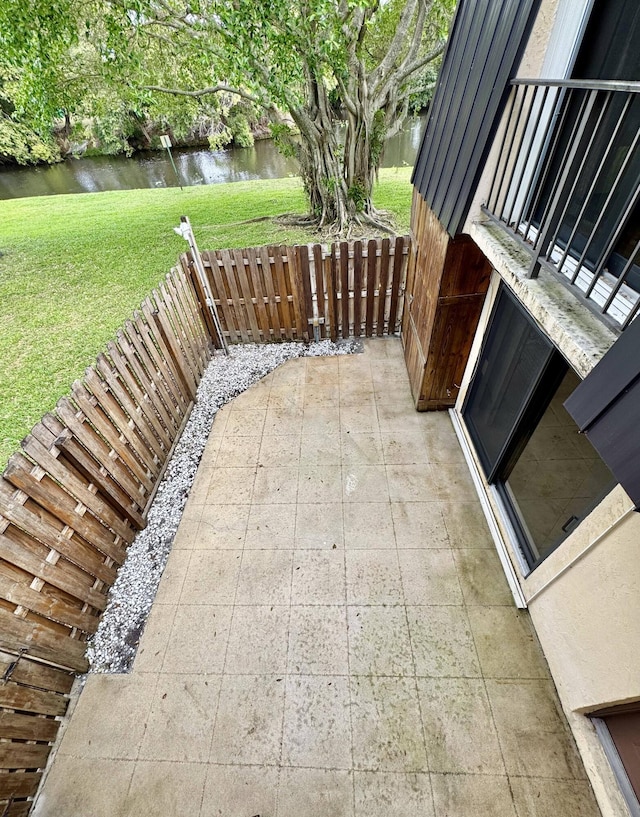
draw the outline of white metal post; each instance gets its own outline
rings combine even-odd
[[[229,350],[228,345],[223,333],[218,314],[214,296],[210,286],[196,242],[188,216],[181,216],[181,223],[180,227],[173,228],[175,232],[183,237],[189,244],[197,273],[206,296],[206,303],[209,308],[216,330],[220,344],[223,350],[225,355],[229,355]]]

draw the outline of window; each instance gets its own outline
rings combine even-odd
[[[504,285],[498,295],[476,370],[462,413],[488,481],[495,485],[514,528],[527,563],[533,569],[557,547],[617,482],[562,404],[581,381]]]

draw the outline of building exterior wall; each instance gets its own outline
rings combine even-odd
[[[523,558],[518,554],[512,532],[492,489],[486,483],[471,443],[467,438],[493,517],[507,546],[507,554],[519,583],[600,806],[604,817],[626,817],[628,811],[592,723],[584,714],[609,706],[640,699],[640,565],[637,552],[640,539],[640,514],[633,511],[632,501],[618,485],[547,559],[529,575]],[[518,274],[518,257],[506,237],[502,246],[493,233],[475,225],[472,232],[495,269],[461,387],[455,412],[460,413],[481,349],[493,305],[501,282],[509,286],[542,330],[553,339],[583,378],[616,339],[586,308],[574,302],[571,313],[558,308],[556,315],[549,315],[548,304],[555,294],[554,282],[543,277],[535,282],[525,278],[526,266],[522,265]]]

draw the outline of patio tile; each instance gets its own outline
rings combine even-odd
[[[293,557],[293,551],[278,550],[246,550],[243,554],[241,567],[236,596],[236,604],[257,605],[278,605],[289,604],[291,589],[291,569]]]
[[[343,494],[344,502],[389,502],[390,496],[390,491],[384,466],[380,465],[364,466],[349,464],[343,466]]]
[[[377,410],[374,401],[370,402],[362,402],[357,405],[349,406],[341,405],[340,412],[340,428],[342,433],[375,433],[379,431]]]
[[[339,381],[338,359],[333,357],[325,357],[306,361],[305,385],[328,385],[340,382]]]
[[[291,676],[287,678],[282,761],[284,765],[318,768],[339,768],[350,769],[352,765],[350,725],[350,704],[349,681],[345,676]]]
[[[490,678],[518,678],[545,679],[549,677],[549,671],[527,613],[511,607],[469,607],[468,612],[483,675]]]
[[[128,789],[134,771],[135,763],[130,761],[84,757],[67,757],[58,753],[48,775],[46,785],[31,813],[35,817],[85,817],[89,814],[93,817],[122,817]]]
[[[344,467],[375,465],[382,465],[384,462],[381,437],[378,432],[362,433],[342,432],[341,437],[341,461]]]
[[[226,674],[285,674],[287,667],[287,643],[289,620],[289,606],[246,606],[236,605],[233,612],[226,661],[224,667]]]
[[[250,386],[243,392],[237,396],[232,400],[231,407],[232,411],[264,408],[264,404],[269,398],[272,387],[272,380],[267,376]]]
[[[134,669],[136,673],[141,672],[156,673],[160,671],[164,657],[165,651],[168,644],[177,607],[175,604],[159,604],[155,603],[145,624],[134,662]]]
[[[436,814],[440,817],[479,817],[479,815],[491,815],[491,817],[517,817],[509,784],[508,778],[504,776],[453,774],[432,774],[431,778]]]
[[[258,461],[258,457],[262,438],[260,434],[256,436],[225,436],[221,442],[216,459],[216,469],[247,466],[255,466]]]
[[[338,405],[323,405],[307,406],[304,410],[304,414],[302,424],[302,432],[304,436],[334,433],[339,433],[340,429],[340,414]]]
[[[440,462],[433,465],[433,482],[437,498],[444,500],[459,500],[465,498],[471,499],[477,496],[474,484],[467,466],[465,462]]]
[[[405,549],[398,552],[399,561],[405,600],[408,605],[462,605],[463,599],[452,554],[449,549]]]
[[[193,518],[186,518],[184,514],[181,521],[173,541],[172,550],[192,550],[197,544],[200,519],[202,512],[204,506],[192,506],[197,512]]]
[[[349,662],[350,670],[353,675],[406,676],[415,674],[405,610],[402,606],[385,607],[379,606],[349,606],[348,611],[349,637]]]
[[[303,409],[301,405],[295,405],[268,407],[263,429],[263,435],[269,435],[298,434],[302,429]]]
[[[259,465],[266,467],[287,467],[296,466],[300,459],[300,434],[295,433],[290,435],[283,434],[270,436],[266,435],[261,438],[261,445],[257,461]]]
[[[297,507],[297,512],[295,532],[295,548],[310,548],[327,549],[342,548],[344,544],[344,535],[342,507],[340,503],[319,503],[315,504],[299,503]]]
[[[437,499],[435,492],[433,472],[429,464],[418,464],[416,465],[387,465],[386,469],[390,496],[392,502],[423,502]]]
[[[252,409],[237,409],[233,406],[224,430],[225,439],[232,436],[262,436],[267,410],[266,408]]]
[[[207,496],[209,487],[214,470],[213,464],[217,456],[220,441],[218,441],[212,454],[208,458],[206,467],[202,463],[197,471],[196,476],[188,492],[189,504],[193,507],[202,507],[207,501]],[[203,463],[205,462],[203,454]]]
[[[136,759],[152,707],[157,676],[142,673],[137,675],[89,675],[60,745],[59,754],[85,758]]]
[[[267,406],[268,409],[284,409],[289,410],[302,409],[304,405],[304,386],[300,377],[300,383],[273,383],[269,395]]]
[[[426,464],[431,461],[425,443],[428,436],[420,429],[419,431],[408,431],[382,432],[381,437],[385,463],[389,465]]]
[[[483,549],[458,549],[453,553],[461,589],[466,605],[498,605],[513,606],[513,599],[504,578],[499,559],[495,550]]]
[[[337,382],[331,382],[324,384],[305,384],[303,404],[305,408],[310,407],[327,405],[334,406],[338,404],[340,400],[340,388]]]
[[[349,817],[353,817],[353,792],[352,773],[347,771],[316,769],[291,769],[282,769],[280,777],[280,786],[278,796],[278,817]]]
[[[245,549],[290,549],[294,547],[295,534],[296,504],[261,504],[251,506],[250,508],[245,539]]]
[[[241,505],[250,504],[256,472],[256,467],[234,467],[232,468],[217,468],[213,473],[206,499],[207,505]]]
[[[420,413],[416,412],[412,402],[408,401],[398,402],[378,402],[378,419],[381,432],[399,432],[424,429],[425,423],[424,417]],[[378,383],[382,390],[392,391],[392,378],[384,376],[383,372],[373,372],[374,388]],[[402,384],[406,386],[406,378],[399,378]]]
[[[327,605],[344,605],[346,598],[344,553],[339,550],[301,550],[294,553],[291,599],[292,604]]]
[[[187,762],[202,762],[207,760],[220,688],[221,678],[217,675],[201,675],[166,674],[159,676],[139,756],[143,760],[161,760]]]
[[[347,599],[349,604],[403,604],[403,598],[398,559],[396,551],[388,550],[371,550],[367,551],[351,550],[346,552]]]
[[[222,672],[230,629],[232,606],[221,606],[187,605],[183,604],[178,607],[172,625],[169,640],[162,665],[162,671],[166,673],[214,674]]]
[[[519,817],[556,817],[560,814],[564,817],[602,817],[597,805],[588,781],[571,781],[530,778],[511,778],[511,785],[516,806]]]
[[[442,677],[480,677],[480,670],[467,613],[464,607],[448,606],[409,606],[407,610],[408,622],[417,676]]]
[[[396,547],[396,541],[390,503],[344,503],[344,518],[345,548],[379,549]]]
[[[460,497],[456,499],[442,500],[440,503],[444,520],[449,536],[450,545],[454,548],[483,548],[494,549],[494,544],[483,513],[480,503],[472,497],[464,498]]]
[[[361,407],[365,405],[370,406],[375,409],[376,406],[372,382],[369,368],[363,370],[365,373],[361,380],[360,374],[353,375],[351,379],[347,379],[346,375],[342,375],[340,381],[340,395],[339,399],[341,408],[350,407]]]
[[[227,551],[219,550],[217,551],[198,551],[193,553],[184,580],[180,596],[180,603],[190,605],[233,604],[235,597],[241,561],[241,551]]]
[[[198,538],[194,548],[203,550],[216,549],[235,549],[242,548],[250,510],[248,505],[216,505],[212,504],[206,506],[203,510],[198,532]]]
[[[178,602],[191,558],[191,552],[186,550],[175,550],[170,553],[166,564],[162,574],[155,600],[155,605],[173,604]]]
[[[276,817],[276,796],[278,785],[278,770],[273,767],[226,765],[209,765],[206,769],[206,779],[200,817],[247,817],[258,813],[262,817]]]
[[[339,466],[341,461],[340,435],[335,432],[328,434],[322,434],[306,433],[301,436],[300,461],[301,466]]]
[[[209,758],[210,763],[233,764],[261,764],[272,766],[279,762],[285,687],[284,676],[236,676],[226,675],[223,679]]]
[[[340,466],[301,465],[299,471],[298,490],[300,501],[307,503],[323,503],[340,502],[342,493],[342,474]]]
[[[443,548],[449,546],[449,539],[439,503],[434,501],[428,502],[414,501],[412,502],[392,502],[391,507],[396,538],[398,548]]]
[[[442,679],[418,678],[418,685],[422,716],[426,733],[429,737],[427,742],[430,770],[438,772],[505,775],[505,770],[484,684],[481,679],[453,678]]]
[[[408,817],[408,815],[424,817],[433,817],[434,813],[433,809],[430,776],[424,773],[413,774],[372,772],[355,772],[355,801],[356,817]]]
[[[585,773],[567,727],[557,708],[555,690],[551,681],[522,681],[488,680],[486,684],[498,732],[507,771],[511,775],[569,779],[584,778]]]
[[[297,498],[298,485],[298,471],[296,467],[258,467],[253,488],[252,504],[272,504],[295,503]]]
[[[420,710],[414,678],[367,677],[361,676],[351,679],[354,765],[356,769],[376,771],[403,772],[423,772],[428,770],[427,760],[420,716]]]
[[[206,766],[200,763],[171,763],[152,761],[137,761],[123,812],[123,817],[164,817],[175,814],[199,814],[205,784]]]
[[[289,674],[324,675],[348,675],[349,669],[346,610],[344,606],[330,605],[308,606],[292,605],[289,627],[288,660],[287,665]]]

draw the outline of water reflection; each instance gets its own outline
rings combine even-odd
[[[49,167],[25,168],[0,168],[0,199],[68,193],[98,192],[114,190],[151,188],[202,185],[285,177],[297,173],[297,166],[293,160],[284,158],[276,149],[271,140],[261,140],[251,148],[236,148],[220,151],[211,151],[202,149],[174,150],[174,158],[180,177],[178,181],[165,151],[141,153],[132,158],[103,156],[71,160]],[[421,117],[409,121],[404,131],[389,141],[385,148],[383,167],[412,165],[419,147],[425,118]]]

